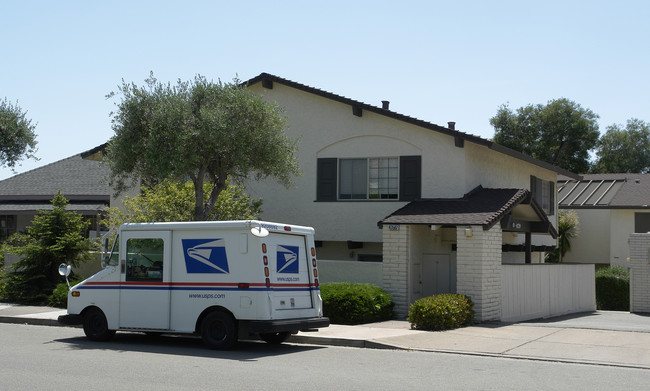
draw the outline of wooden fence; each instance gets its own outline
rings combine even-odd
[[[502,269],[502,307],[501,320],[507,322],[514,322],[596,310],[595,289],[595,269],[593,264],[538,264],[516,265],[503,264]]]

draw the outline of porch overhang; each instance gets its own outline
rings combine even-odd
[[[425,199],[413,201],[378,222],[378,226],[402,224],[407,225],[425,225],[445,227],[472,226],[481,226],[484,230],[488,230],[499,222],[503,232],[513,232],[547,234],[557,239],[557,231],[543,210],[533,198],[529,190],[523,189],[490,189],[479,186],[460,198]]]

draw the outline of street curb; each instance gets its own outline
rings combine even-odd
[[[46,319],[34,318],[15,316],[0,316],[0,323],[17,324],[31,325],[46,326],[69,327],[74,327],[78,328],[82,326],[79,325],[74,325],[70,326],[61,324],[57,320],[53,319]]]

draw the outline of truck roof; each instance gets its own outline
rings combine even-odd
[[[234,221],[207,221],[185,222],[165,222],[143,223],[128,223],[124,224],[120,227],[120,231],[153,230],[199,230],[222,229],[248,229],[261,227],[266,229],[270,232],[279,233],[310,234],[314,235],[314,229],[311,227],[280,223],[255,220],[236,220]]]

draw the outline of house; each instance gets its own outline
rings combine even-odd
[[[7,179],[0,181],[0,241],[4,241],[8,236],[14,233],[24,231],[39,211],[52,210],[51,201],[59,190],[69,202],[68,210],[78,212],[91,221],[90,228],[86,235],[90,237],[97,237],[102,229],[100,221],[100,217],[111,203],[111,191],[107,181],[109,170],[106,165],[98,161],[82,159],[82,155],[78,154],[27,172],[19,174]],[[8,256],[6,260],[7,266],[16,261],[16,257]]]
[[[298,143],[297,159],[304,174],[295,179],[295,186],[286,188],[271,179],[245,182],[249,196],[263,198],[263,219],[315,227],[320,281],[354,281],[376,283],[392,294],[397,315],[404,318],[412,301],[435,293],[455,292],[472,296],[477,321],[503,320],[514,321],[595,309],[594,265],[543,265],[544,254],[556,246],[557,229],[556,182],[559,174],[578,181],[580,176],[476,136],[456,130],[454,121],[444,127],[394,112],[386,100],[378,107],[265,73],[246,81],[247,88],[282,107],[288,122],[287,134]],[[101,159],[103,145],[82,154],[85,160]]]
[[[558,178],[558,200],[560,209],[576,211],[579,221],[579,235],[571,240],[571,249],[564,257],[563,262],[587,263],[628,267],[630,254],[628,240],[632,233],[650,233],[650,174],[586,174],[580,179],[562,177]]]
[[[418,298],[436,293],[457,292],[470,295],[474,301],[477,320],[515,319],[569,312],[578,308],[595,308],[595,301],[588,297],[565,309],[523,311],[519,314],[505,315],[502,296],[518,296],[513,292],[508,293],[502,281],[506,264],[541,264],[546,251],[555,247],[557,234],[556,185],[558,174],[577,180],[579,176],[476,136],[457,131],[452,121],[444,127],[394,112],[384,100],[380,108],[269,74],[263,73],[247,82],[248,88],[283,107],[288,120],[288,135],[298,142],[298,160],[304,175],[295,179],[295,187],[287,189],[270,180],[246,183],[249,195],[263,198],[263,219],[289,222],[315,227],[321,280],[372,282],[382,286],[392,294],[398,315],[404,317],[410,304]],[[556,298],[545,302],[558,302],[564,299]]]

